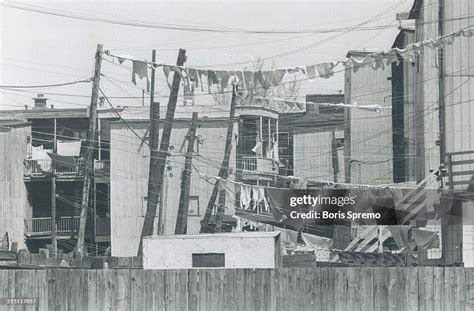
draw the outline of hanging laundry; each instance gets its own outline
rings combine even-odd
[[[256,153],[257,157],[262,157],[262,141],[258,139],[257,140],[256,145],[252,148],[252,152]]]
[[[279,154],[279,150],[278,141],[274,141],[272,145],[272,148],[271,157],[275,162],[280,163]]]
[[[312,248],[315,249],[332,249],[333,245],[333,239],[318,236],[302,232],[302,238],[304,242],[307,246]]]
[[[385,69],[385,66],[383,61],[384,59],[383,55],[380,53],[374,53],[370,55],[370,58],[373,60],[372,65],[372,69],[376,70],[380,68]]]
[[[243,71],[243,73],[245,81],[245,86],[247,91],[249,91],[253,89],[254,87],[254,75],[255,75],[253,71]]]
[[[57,143],[57,154],[65,156],[76,156],[76,157],[80,156],[81,146],[82,141],[66,141],[58,140]]]
[[[395,51],[391,50],[384,54],[384,58],[386,59],[386,65],[388,66],[392,64],[392,63],[396,63],[396,65],[399,65],[400,61],[398,55]]]
[[[236,219],[236,226],[232,228],[232,232],[240,232],[244,231],[242,229],[242,222],[241,218],[235,215],[232,215],[232,218]]]
[[[215,84],[219,84],[219,81],[217,77],[216,72],[212,70],[208,70],[207,72],[208,82],[208,87],[210,87]]]
[[[277,188],[266,188],[269,200],[270,210],[272,213],[276,223],[284,224],[290,226],[296,230],[300,230],[303,224],[303,220],[298,218],[299,219],[294,219],[289,216],[291,211],[295,210],[295,208],[291,208],[285,204],[288,193]]]
[[[316,64],[316,70],[317,70],[320,77],[327,79],[333,76],[334,74],[333,68],[337,65],[332,62],[328,63],[326,63]]]
[[[453,44],[455,40],[454,36],[448,36],[440,38],[441,43],[445,45],[451,45]]]
[[[122,63],[126,60],[130,60],[132,61],[136,59],[132,56],[128,55],[118,55],[114,57],[118,59],[119,64],[124,64]]]
[[[271,81],[274,86],[279,86],[283,78],[286,73],[286,69],[277,69],[275,70],[274,71],[273,80]]]
[[[185,106],[190,105],[194,105],[194,97],[195,85],[195,81],[191,78],[184,84],[183,91],[183,105]]]
[[[44,172],[51,172],[51,159],[48,154],[48,152],[52,152],[52,150],[50,149],[43,149],[43,146],[35,147],[33,145],[32,150],[31,160],[37,160],[37,163],[38,169]]]
[[[145,78],[146,78],[147,82],[147,90],[149,93],[150,84],[148,76],[148,69],[147,62],[144,61],[134,60],[132,62],[132,81],[135,86],[136,84],[136,76],[137,74],[140,79]]]
[[[463,36],[466,37],[470,37],[474,35],[474,27],[469,27],[471,28],[464,29],[461,31]]]
[[[314,65],[309,65],[311,66],[306,66],[306,72],[308,79],[312,80],[316,78],[316,66]]]
[[[258,207],[259,199],[258,188],[254,187],[252,187],[252,210],[254,210],[255,211]]]
[[[240,199],[240,207],[243,209],[248,209],[250,205],[251,199],[251,186],[245,184],[241,184]]]
[[[438,234],[436,232],[421,230],[414,228],[411,231],[411,236],[416,246],[425,250],[433,248],[438,248],[440,247],[440,243]]]
[[[196,86],[197,84],[198,86],[200,79],[199,74],[197,69],[189,68],[188,69],[188,75],[189,79],[194,81]]]
[[[301,66],[295,66],[297,67],[293,67],[287,68],[287,72],[290,74],[294,74],[299,72],[303,72],[301,73],[306,74],[305,68]]]
[[[288,244],[296,244],[297,242],[297,240],[298,232],[293,230],[282,228],[274,226],[274,231],[276,232],[280,232],[280,238],[281,242]]]
[[[388,228],[394,239],[397,245],[400,249],[407,248],[409,247],[410,242],[410,238],[409,234],[410,230],[411,227],[407,225],[399,225],[395,226],[388,226]]]
[[[203,82],[208,75],[207,70],[204,70],[198,69],[198,74],[201,85],[201,91],[204,91]],[[202,77],[204,76],[205,78]]]
[[[262,203],[265,211],[268,212],[269,210],[268,202],[267,201],[265,195],[265,189],[262,187],[257,187],[258,195],[258,204]]]
[[[169,75],[171,71],[171,67],[167,65],[163,65],[163,72],[165,76],[166,81],[171,91],[171,85],[169,81]]]
[[[263,71],[263,76],[265,81],[269,88],[270,87],[274,84],[273,83],[274,79],[275,81],[275,75],[274,71]]]
[[[60,168],[71,169],[77,169],[76,161],[75,161],[74,157],[70,156],[64,156],[53,153],[48,153],[48,155],[51,159],[56,169]]]
[[[258,71],[255,73],[255,77],[256,81],[258,81],[264,90],[268,90],[270,87],[271,86],[269,82],[267,84],[267,82],[262,71]]]
[[[220,81],[220,86],[223,91],[226,87],[227,89],[229,79],[231,75],[231,73],[227,71],[215,71],[217,79]]]

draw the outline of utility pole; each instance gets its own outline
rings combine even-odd
[[[52,175],[51,176],[51,230],[52,232],[51,237],[53,249],[53,257],[57,256],[57,235],[56,212],[56,175],[55,164],[53,161],[51,164]],[[53,152],[56,153],[57,151],[57,121],[55,117],[54,122],[54,133],[53,148]]]
[[[236,97],[237,87],[234,83],[233,88],[230,110],[230,113],[228,121],[228,125],[226,139],[226,143],[224,153],[224,158],[221,167],[219,171],[218,176],[221,180],[227,180],[229,171],[228,170],[230,157],[232,149],[232,139],[234,122],[236,103]],[[218,186],[219,180],[217,180],[215,184],[203,219],[201,222],[201,233],[206,232],[207,227],[208,228],[211,215],[216,199],[218,192]],[[223,215],[224,210],[221,204],[223,198],[225,205],[225,194],[220,197],[218,211],[216,216],[216,220]]]
[[[196,132],[198,125],[198,113],[193,111],[192,118],[192,122],[187,137],[188,141],[187,152],[186,154],[184,170],[182,174],[180,198],[177,219],[175,231],[175,234],[186,234],[188,210],[189,206],[190,186],[191,182],[192,162]]]
[[[163,127],[163,131],[159,151],[157,151],[157,162],[155,168],[150,173],[150,183],[155,183],[155,193],[159,199],[163,186],[164,175],[170,140],[176,106],[181,77],[180,73],[175,71],[173,78],[172,86],[168,103],[165,123]],[[142,245],[143,237],[149,236],[153,234],[153,225],[157,212],[157,203],[155,204],[147,204],[147,209],[142,230],[138,252],[138,256],[142,256]],[[162,234],[162,228],[161,224],[163,215],[163,207],[161,203],[158,210],[158,221],[157,230],[158,234]],[[177,66],[182,66],[185,61],[186,50],[180,48],[178,55],[177,62]]]
[[[99,90],[100,76],[103,46],[98,43],[95,58],[95,66],[91,99],[89,123],[89,127],[86,144],[86,151],[83,186],[82,199],[79,230],[76,248],[76,254],[79,259],[83,257],[84,251],[85,230],[87,221],[89,196],[91,183],[91,177],[93,169],[93,157],[97,124],[97,106]]]

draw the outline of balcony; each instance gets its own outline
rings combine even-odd
[[[96,221],[96,235],[110,235],[110,219],[108,218],[97,218]]]
[[[76,165],[74,167],[62,165],[58,165],[49,159],[40,159],[36,160],[30,159],[24,159],[24,176],[43,176],[52,173],[53,168],[54,168],[56,175],[75,175],[80,174],[84,166],[84,159],[80,158],[74,160]]]
[[[51,217],[41,217],[39,218],[29,218],[25,219],[26,229],[26,233],[31,236],[38,236],[51,235],[52,231],[52,221]],[[79,228],[80,216],[67,216],[58,218],[57,225],[57,234],[60,235],[70,234],[77,231]]]
[[[108,183],[109,182],[110,172],[110,160],[94,160],[94,175],[96,182],[104,183]]]
[[[243,179],[249,180],[250,179],[272,179],[272,175],[278,172],[278,168],[276,163],[272,159],[266,158],[262,158],[254,155],[252,156],[242,156],[242,160],[241,165],[243,172]]]

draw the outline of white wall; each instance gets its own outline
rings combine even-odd
[[[144,239],[143,245],[144,251],[144,269],[187,269],[192,268],[192,254],[209,253],[225,253],[225,268],[275,268],[278,264],[279,253],[280,251],[277,246],[280,243],[278,234],[270,233],[245,233],[237,234],[207,234],[192,236],[188,235],[176,236],[168,236],[152,237]]]

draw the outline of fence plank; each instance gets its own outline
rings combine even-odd
[[[363,268],[360,272],[360,292],[359,296],[361,301],[360,306],[361,310],[368,311],[374,311],[373,300],[374,295],[373,290],[373,268]]]
[[[131,302],[130,310],[145,310],[146,308],[145,304],[146,298],[147,293],[145,287],[145,275],[144,270],[136,269],[130,269],[130,304]]]
[[[443,307],[442,305],[443,297],[443,283],[444,273],[443,268],[439,267],[434,267],[433,270],[433,310],[436,311],[441,311]]]
[[[444,310],[455,310],[454,297],[455,297],[454,292],[454,286],[455,278],[454,269],[452,268],[445,268],[444,271],[444,297],[443,301],[444,305]]]
[[[405,291],[404,295],[406,298],[406,302],[407,310],[418,310],[418,298],[419,300],[418,291],[418,268],[406,268],[403,271],[403,278],[405,281]]]
[[[374,268],[374,279],[373,277],[374,283],[374,306],[376,310],[388,310],[388,299],[387,276],[387,268]]]
[[[187,282],[188,284],[188,277],[187,270],[178,270],[176,271],[177,275],[177,291],[176,289],[177,297],[178,310],[180,310],[184,311],[188,310],[188,292],[187,294],[188,287]]]
[[[337,290],[335,290],[335,298],[336,302],[335,306],[335,310],[340,311],[347,311],[348,306],[346,301],[348,290],[347,277],[346,272],[346,268],[339,268],[341,269],[336,269],[335,274],[335,281]]]
[[[467,268],[466,271],[466,281],[467,285],[466,294],[466,309],[469,310],[474,310],[474,268]]]
[[[462,311],[466,310],[466,288],[465,269],[461,268],[454,268],[455,278],[454,291],[455,295],[454,300],[455,298],[455,310],[458,311]]]
[[[153,310],[165,310],[165,271],[163,270],[152,270],[154,275],[153,296]]]

